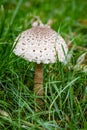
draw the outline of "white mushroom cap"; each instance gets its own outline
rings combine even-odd
[[[66,60],[66,56],[68,49],[68,48],[65,42],[61,36],[53,30],[52,29],[47,27],[48,26],[35,26],[37,27],[32,27],[32,28],[27,30],[23,32],[16,38],[15,42],[15,46],[13,51],[16,55],[20,56],[29,61],[32,61],[38,63],[36,64],[42,63],[46,64],[51,63],[55,63],[57,59],[57,56],[60,62],[65,62]]]

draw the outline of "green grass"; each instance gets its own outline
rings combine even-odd
[[[33,87],[34,83],[33,80],[34,76],[35,64],[34,63],[30,63],[16,56],[12,52],[12,48],[14,40],[19,33],[26,29],[31,27],[31,21],[34,16],[39,16],[45,25],[50,18],[53,22],[52,23],[52,28],[57,31],[59,30],[60,34],[63,36],[66,41],[72,41],[72,45],[78,45],[85,48],[87,47],[87,1],[85,0],[43,0],[4,0],[0,0],[0,130],[59,130],[87,130],[87,73],[82,71],[81,69],[77,70],[73,68],[75,67],[77,58],[83,53],[87,50],[75,49],[71,51],[72,57],[68,64],[64,65],[58,62],[54,64],[45,65],[43,66],[44,74],[44,98],[43,96],[44,107],[43,109],[38,106],[35,101],[36,97],[33,91]],[[37,113],[35,110],[35,104],[39,110]],[[87,66],[87,60],[85,64]]]

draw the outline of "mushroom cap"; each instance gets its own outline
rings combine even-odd
[[[14,43],[15,45],[13,52],[17,55],[31,62],[32,61],[37,63],[38,64],[42,63],[46,64],[51,63],[55,63],[57,58],[58,58],[60,62],[66,62],[66,56],[68,49],[68,48],[65,42],[61,36],[56,32],[50,28],[46,26],[35,26],[37,27],[32,27],[32,28],[25,31],[20,34],[19,34]]]

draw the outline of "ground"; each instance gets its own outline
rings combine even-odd
[[[85,0],[28,0],[0,0],[0,130],[60,130],[87,130],[87,54],[82,62],[79,66],[77,60],[83,53],[87,53],[87,13],[86,15],[87,9],[87,1]],[[57,61],[55,64],[43,65],[44,75],[44,94],[43,98],[44,106],[42,109],[41,107],[35,103],[36,96],[33,91],[33,87],[34,83],[33,81],[34,77],[35,63],[30,63],[21,58],[16,56],[13,52],[13,44],[16,37],[19,33],[31,27],[32,19],[37,16],[38,16],[45,25],[50,19],[51,23],[51,27],[56,31],[62,35],[66,42],[69,46],[69,52],[68,52],[71,57],[67,64],[65,65]],[[37,107],[38,111],[35,110],[35,107]]]

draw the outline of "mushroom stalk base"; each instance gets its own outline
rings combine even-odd
[[[37,96],[43,96],[44,91],[43,90],[43,69],[42,64],[36,64],[35,72],[34,81],[34,91],[36,95],[37,93]],[[42,104],[42,102],[40,98],[37,98],[36,101],[38,104]]]

